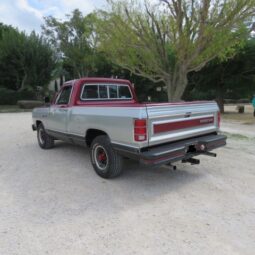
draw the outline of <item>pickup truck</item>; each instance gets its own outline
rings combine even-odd
[[[132,85],[129,80],[101,78],[82,78],[65,83],[50,104],[47,97],[45,106],[34,109],[32,113],[33,122],[32,129],[37,132],[38,145],[43,149],[49,149],[53,147],[56,139],[87,146],[90,150],[91,163],[97,174],[104,178],[112,178],[118,176],[122,171],[123,158],[129,158],[137,160],[144,164],[153,165],[167,164],[174,167],[173,163],[177,161],[188,162],[192,164],[198,164],[199,160],[192,157],[200,155],[217,156],[210,151],[226,145],[226,136],[218,134],[220,125],[220,114],[217,104],[213,101],[180,102],[172,103],[139,103]]]

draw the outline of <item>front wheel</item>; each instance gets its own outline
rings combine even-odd
[[[37,128],[37,137],[39,146],[43,149],[49,149],[53,147],[54,147],[54,139],[46,133],[46,132],[42,123],[40,123]]]
[[[106,135],[102,135],[97,137],[93,140],[93,141],[91,145],[90,155],[91,157],[91,161],[94,169],[98,175],[104,178],[112,178],[116,177],[120,175],[122,171],[122,156],[119,155],[112,147],[109,139]]]

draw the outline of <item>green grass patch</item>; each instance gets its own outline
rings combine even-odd
[[[250,137],[243,135],[239,134],[235,134],[226,132],[220,132],[225,135],[230,139],[241,140],[248,140],[246,141],[250,140],[248,141],[252,140],[255,140],[255,137]]]
[[[223,120],[237,121],[243,123],[247,124],[245,125],[255,124],[255,119],[253,115],[253,113],[245,113],[241,114],[237,113],[225,113],[221,115]]]

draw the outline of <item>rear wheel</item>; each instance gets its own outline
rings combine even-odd
[[[40,123],[37,128],[37,137],[39,146],[43,149],[49,149],[53,147],[54,147],[54,139],[46,133],[46,132],[42,123]]]
[[[122,171],[122,156],[119,155],[112,147],[109,138],[105,135],[100,135],[94,139],[91,145],[90,155],[91,157],[91,161],[94,169],[98,175],[104,178],[112,178],[116,177],[120,175]]]

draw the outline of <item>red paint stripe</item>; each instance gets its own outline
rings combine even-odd
[[[186,129],[186,128],[202,126],[214,123],[214,117],[206,117],[202,118],[189,120],[187,120],[176,122],[167,123],[159,124],[155,124],[154,127],[154,132],[155,134],[163,132],[168,132],[181,129]]]

